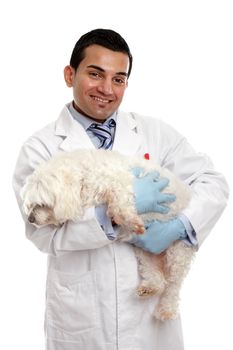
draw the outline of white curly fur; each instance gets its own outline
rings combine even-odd
[[[41,164],[37,168],[27,179],[21,193],[23,201],[23,207],[29,221],[37,225],[53,224],[58,226],[68,220],[76,221],[82,218],[85,208],[102,204],[107,204],[107,212],[114,222],[122,227],[118,239],[124,241],[130,241],[132,232],[140,233],[144,232],[144,221],[154,219],[165,220],[177,216],[188,204],[190,197],[190,191],[188,187],[174,176],[170,171],[157,165],[150,161],[136,157],[127,157],[114,151],[98,150],[83,150],[66,153],[62,153]],[[178,316],[178,308],[179,294],[182,282],[189,268],[195,250],[181,241],[177,241],[161,255],[154,255],[137,248],[135,250],[139,265],[139,270],[142,280],[136,291],[139,296],[160,295],[159,303],[155,309],[154,316],[160,320],[173,319]],[[176,201],[169,204],[170,210],[168,214],[150,213],[138,216],[134,204],[133,175],[130,170],[134,167],[139,167],[143,169],[139,176],[143,176],[150,171],[158,171],[161,177],[169,179],[169,183],[165,190],[166,193],[172,193],[176,195]]]

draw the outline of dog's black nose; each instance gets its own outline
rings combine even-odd
[[[34,217],[33,213],[31,213],[28,218],[28,220],[30,223],[34,223],[35,221],[35,215]]]

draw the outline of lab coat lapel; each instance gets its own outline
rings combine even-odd
[[[67,107],[65,106],[60,115],[57,121],[55,129],[55,134],[64,137],[64,139],[60,145],[59,148],[65,151],[72,151],[76,149],[84,148],[88,149],[92,149],[95,147],[94,146],[83,127],[75,120],[74,119],[70,113]]]
[[[139,149],[142,142],[142,138],[141,137],[137,132],[137,122],[130,113],[118,112],[117,117],[117,123],[115,137],[113,146],[113,150],[119,151],[121,153],[127,155],[135,155]]]
[[[95,148],[89,137],[81,125],[75,120],[74,120],[67,107],[65,106],[60,115],[57,121],[55,129],[55,134],[64,137],[64,139],[60,145],[59,148],[65,151],[70,151],[82,148],[91,149]],[[118,112],[117,117],[117,123],[113,149],[123,154],[130,155],[136,154],[142,142],[141,137],[137,132],[137,122],[130,113]]]

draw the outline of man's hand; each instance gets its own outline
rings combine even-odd
[[[164,222],[156,220],[150,222],[145,225],[146,229],[144,233],[140,235],[133,234],[133,238],[129,243],[141,248],[146,251],[156,254],[159,254],[165,250],[175,241],[179,239],[183,239],[187,237],[187,234],[184,225],[180,219],[176,218]]]
[[[169,182],[167,178],[159,179],[159,172],[152,172],[140,177],[140,173],[144,170],[140,168],[133,168],[131,171],[135,177],[134,180],[133,187],[135,195],[135,204],[138,214],[143,214],[149,212],[156,212],[164,214],[168,213],[169,207],[164,204],[169,203],[175,201],[176,197],[172,194],[168,194],[161,192],[165,189]]]

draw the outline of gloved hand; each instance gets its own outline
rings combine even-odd
[[[183,239],[187,237],[187,233],[186,232],[185,227],[181,220],[177,218],[164,222],[156,220],[150,222],[145,225],[146,229],[144,233],[139,235],[133,234],[132,240],[128,242],[136,246],[141,248],[144,250],[155,254],[159,254],[165,250],[175,241],[179,239]]]
[[[139,177],[143,169],[139,168],[140,167],[131,168],[131,172],[135,175],[133,186],[134,191],[135,195],[135,204],[138,214],[141,214],[149,212],[156,212],[164,214],[169,212],[169,207],[163,203],[175,201],[176,195],[163,193],[162,190],[169,184],[169,180],[165,178],[161,179],[158,172],[153,172],[149,173],[143,177]]]

